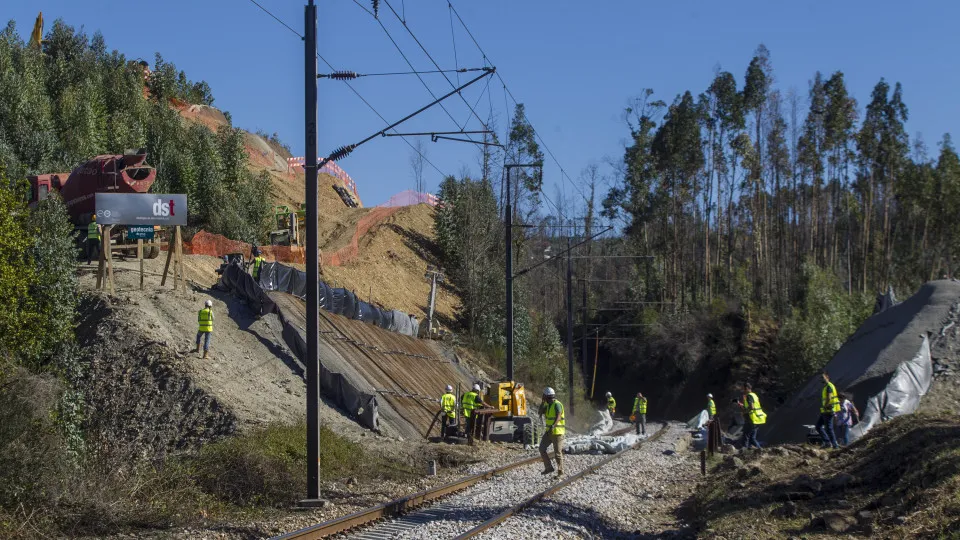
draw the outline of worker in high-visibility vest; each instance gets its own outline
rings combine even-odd
[[[480,394],[481,388],[479,384],[473,384],[471,391],[466,392],[462,397],[461,402],[461,408],[463,416],[465,420],[468,439],[468,441],[472,446],[475,433],[475,415],[473,411],[481,408],[485,405]]]
[[[841,409],[839,396],[835,385],[831,383],[829,374],[824,370],[821,374],[824,384],[821,392],[820,411],[820,415],[816,425],[817,430],[821,436],[821,446],[824,448],[839,448],[834,429],[834,420],[835,416]]]
[[[565,432],[565,414],[563,406],[556,398],[555,390],[547,386],[543,393],[544,403],[540,409],[540,415],[544,418],[545,430],[539,446],[539,451],[544,464],[544,475],[552,473],[556,470],[558,476],[563,475],[563,443]],[[554,457],[557,463],[555,470],[547,452],[552,443],[554,450]]]
[[[94,258],[99,259],[100,255],[101,231],[99,226],[96,221],[96,214],[91,214],[91,221],[87,227],[86,245],[87,263],[89,266]]]
[[[713,420],[715,417],[717,412],[715,403],[713,397],[712,393],[707,393],[707,405],[706,409],[708,413],[709,420]]]
[[[616,401],[611,392],[606,392],[607,408],[611,418],[612,420],[616,411]]]
[[[447,425],[456,425],[456,398],[453,392],[453,387],[450,385],[446,385],[445,392],[440,398],[441,412],[441,437],[444,438],[447,436]]]
[[[754,445],[759,450],[761,447],[757,437],[759,426],[765,424],[766,416],[762,408],[758,397],[752,390],[752,385],[749,383],[744,383],[743,388],[743,396],[739,404],[742,410],[744,418],[744,425],[743,448],[749,448]]]
[[[212,309],[213,302],[210,300],[205,301],[205,307],[198,312],[198,330],[196,338],[196,352],[200,353],[201,339],[203,339],[203,358],[206,359],[208,354],[213,328],[214,315]]]
[[[641,392],[638,392],[635,398],[631,415],[631,419],[636,425],[636,434],[641,435],[645,435],[646,416],[648,401]]]
[[[254,246],[253,251],[254,258],[253,260],[251,270],[251,274],[255,281],[259,284],[260,276],[260,272],[263,264],[265,260],[262,256],[260,250]]]

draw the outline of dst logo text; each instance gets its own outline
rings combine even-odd
[[[164,217],[171,216],[175,216],[174,202],[172,199],[168,202],[164,202],[161,199],[157,199],[152,208],[154,216],[159,216]]]

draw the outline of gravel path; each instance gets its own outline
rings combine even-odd
[[[674,513],[679,504],[690,495],[699,474],[699,463],[694,454],[679,449],[688,433],[681,424],[670,424],[667,432],[658,441],[648,442],[571,485],[479,537],[487,539],[582,538],[693,537],[692,533],[685,530],[685,524],[678,522]]]

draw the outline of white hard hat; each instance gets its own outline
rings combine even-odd
[[[452,392],[453,388],[451,385],[446,385],[445,389],[447,393],[448,392]]]
[[[550,387],[546,387],[543,392],[544,397],[552,397],[556,395],[555,390]]]
[[[606,397],[612,397],[612,393],[610,392],[606,392]]]
[[[709,398],[713,398],[713,394],[712,393],[708,393],[707,396]]]
[[[479,384],[474,384],[472,388],[473,388],[473,390],[478,392],[482,389],[481,388]]]
[[[206,300],[205,305],[207,307],[212,307],[212,304],[213,306],[212,300],[207,299],[209,300]]]

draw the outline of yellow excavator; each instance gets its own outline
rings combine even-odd
[[[499,442],[519,442],[526,445],[534,444],[537,438],[537,430],[532,418],[528,416],[528,406],[523,383],[512,381],[493,383],[488,387],[485,401],[492,407],[475,411],[483,418],[489,419],[483,424],[489,426],[487,432],[487,440]]]

